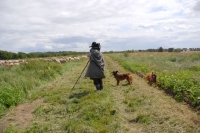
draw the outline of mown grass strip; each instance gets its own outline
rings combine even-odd
[[[71,64],[66,64],[63,69],[67,70],[63,75],[52,82],[42,87],[36,91],[32,91],[32,96],[35,99],[40,98],[44,98],[44,101],[48,104],[38,106],[33,113],[35,114],[35,118],[32,121],[32,125],[31,125],[25,129],[17,129],[11,126],[6,129],[5,132],[10,131],[17,132],[15,131],[22,132],[70,132],[68,133],[77,132],[108,132],[112,133],[117,131],[120,125],[115,114],[115,110],[113,108],[113,104],[111,99],[110,90],[109,88],[110,84],[106,82],[104,84],[104,89],[101,91],[96,91],[92,81],[89,79],[84,79],[84,72],[83,74],[72,92],[70,98],[69,97],[70,92],[75,82],[79,76],[83,69],[87,61],[79,62],[79,66],[75,66]]]

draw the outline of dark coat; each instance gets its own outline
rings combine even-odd
[[[88,77],[92,79],[97,78],[105,78],[104,71],[104,59],[102,53],[96,49],[91,49],[89,54],[90,58],[90,62],[88,68],[86,72],[85,77]]]

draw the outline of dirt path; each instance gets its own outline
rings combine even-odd
[[[38,105],[44,104],[43,101],[43,99],[38,99],[36,100],[31,103],[26,103],[19,105],[14,109],[9,112],[0,122],[0,132],[4,130],[7,126],[11,124],[20,128],[23,128],[27,126],[33,117],[33,114],[32,113]]]
[[[157,88],[149,86],[145,80],[141,78],[134,74],[133,75],[133,83],[131,86],[126,84],[128,81],[122,81],[119,86],[116,86],[116,82],[114,78],[109,80],[112,80],[113,87],[112,88],[113,92],[112,97],[113,95],[113,101],[116,105],[116,109],[121,120],[122,120],[122,124],[125,128],[127,132],[158,132],[200,132],[200,114],[199,114],[191,109],[185,104],[176,102],[172,97],[167,95],[161,90]],[[109,69],[110,73],[114,70],[118,70],[120,74],[128,71],[120,66],[117,62],[113,61],[110,57],[106,56],[107,69]]]
[[[119,86],[116,85],[116,83],[117,83],[112,74],[112,71],[116,70],[122,73],[123,72],[127,72],[126,70],[121,67],[118,63],[113,61],[113,60],[106,56],[105,57],[106,63],[106,67],[111,75],[110,74],[109,81],[110,79],[112,84],[111,86],[113,99],[113,103],[115,103],[115,108],[120,119],[121,119],[122,127],[126,130],[124,131],[128,131],[132,133],[138,131],[138,129],[129,122],[130,120],[131,115],[130,113],[126,111],[127,105],[122,102],[125,101],[126,96],[125,98],[124,92],[128,89],[126,88],[132,88],[132,84],[131,86],[127,85],[127,81],[124,81],[126,80],[120,82]]]

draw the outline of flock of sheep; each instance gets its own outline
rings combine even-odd
[[[53,61],[58,63],[61,64],[69,61],[78,60],[89,58],[85,55],[81,55],[83,56],[71,57],[59,57],[61,58],[57,57],[52,57],[44,58],[30,59],[31,60],[39,60],[37,61],[42,60],[50,62],[54,62]],[[18,59],[14,60],[0,60],[0,66],[5,66],[10,67],[19,65],[23,63],[28,63],[28,60],[24,59]]]
[[[6,66],[10,67],[16,65],[20,65],[22,63],[28,63],[23,59],[18,59],[20,60],[17,59],[15,60],[0,60],[0,66]]]
[[[44,61],[53,62],[53,61],[58,63],[61,64],[69,61],[80,60],[88,58],[87,56],[83,55],[82,56],[72,57],[64,57],[60,58],[56,57],[44,58],[43,59]]]

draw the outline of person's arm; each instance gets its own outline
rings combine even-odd
[[[86,56],[90,58],[91,57],[91,53],[87,53],[89,54]]]

